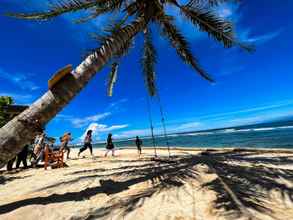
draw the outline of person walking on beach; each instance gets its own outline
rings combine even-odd
[[[139,156],[141,155],[141,151],[143,151],[141,149],[142,141],[137,135],[136,137],[135,144],[136,144]]]
[[[67,157],[65,158],[70,159],[69,155],[70,153],[70,149],[68,145],[69,141],[73,140],[72,139],[71,134],[72,133],[68,132],[66,133],[60,138],[61,142],[61,146],[60,148],[61,150],[65,150],[67,153]]]
[[[21,161],[22,162],[25,169],[27,168],[27,159],[29,148],[28,150],[29,146],[30,145],[25,145],[25,146],[22,150],[17,156],[16,169],[18,169],[20,165]]]
[[[112,152],[112,156],[115,156],[114,151],[115,153],[114,147],[115,149],[112,138],[112,134],[111,133],[109,134],[108,135],[106,147],[107,151],[106,149],[105,157],[107,157],[107,155],[111,150]]]
[[[78,156],[79,158],[80,154],[88,148],[89,148],[91,155],[92,156],[93,156],[92,147],[92,143],[91,145],[92,139],[92,130],[88,130],[86,135],[84,139],[84,145],[79,151]]]

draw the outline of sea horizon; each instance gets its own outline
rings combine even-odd
[[[293,149],[293,120],[283,121],[261,123],[248,125],[211,129],[194,131],[171,133],[167,134],[167,140],[164,134],[158,134],[154,136],[155,144],[156,147],[167,147],[167,141],[170,147],[204,148],[253,148],[276,148]],[[128,137],[130,138],[114,139],[114,142],[117,148],[124,147],[135,147],[135,137]],[[154,147],[152,136],[141,136],[144,147]],[[93,144],[93,148],[105,148],[105,141],[101,141]],[[73,147],[80,147],[82,143],[73,145]]]

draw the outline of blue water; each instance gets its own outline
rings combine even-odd
[[[175,147],[189,147],[216,148],[229,147],[252,148],[289,148],[293,149],[293,126],[281,126],[279,127],[263,127],[239,129],[225,129],[213,131],[201,132],[193,132],[181,134],[174,134],[168,136],[169,145]],[[132,139],[130,140],[121,141],[115,140],[115,146],[118,147],[135,146],[134,140]],[[166,146],[166,140],[163,136],[159,136],[155,138],[156,146]],[[143,138],[143,146],[148,147],[153,146],[151,137],[146,137],[148,138]],[[96,144],[95,147],[104,147],[106,144]]]

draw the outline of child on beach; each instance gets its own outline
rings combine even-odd
[[[88,130],[86,135],[84,139],[84,145],[79,151],[78,156],[79,158],[80,154],[88,148],[89,148],[91,155],[92,156],[93,156],[92,149],[92,143],[91,145],[92,139],[92,130]]]
[[[107,155],[111,150],[112,152],[112,156],[115,156],[114,152],[115,153],[114,147],[115,149],[112,139],[112,135],[111,133],[109,134],[108,135],[106,147],[106,150],[105,157],[107,157]]]
[[[68,132],[66,133],[60,138],[61,142],[61,148],[59,149],[67,151],[67,159],[69,159],[70,149],[68,145],[69,141],[73,140],[72,139],[71,134],[72,133]]]
[[[139,156],[141,155],[141,150],[142,140],[138,138],[140,137],[136,136],[135,144],[136,144]]]

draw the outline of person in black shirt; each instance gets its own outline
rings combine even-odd
[[[80,150],[78,154],[78,156],[79,158],[80,154],[88,148],[89,148],[91,155],[92,156],[93,156],[92,147],[92,143],[91,145],[92,139],[92,130],[88,130],[84,139],[84,145]]]
[[[108,135],[106,147],[107,150],[105,154],[105,157],[107,157],[107,155],[111,150],[112,152],[112,156],[115,156],[115,151],[114,147],[115,149],[112,138],[112,134],[111,133],[109,134]]]
[[[142,140],[138,138],[140,137],[136,136],[135,144],[136,144],[139,156],[141,155],[141,150]]]

